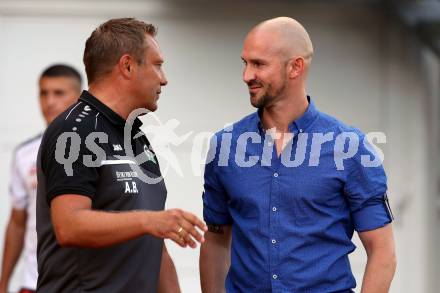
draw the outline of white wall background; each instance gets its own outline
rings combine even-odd
[[[263,19],[283,15],[291,16],[302,22],[311,36],[316,51],[310,75],[309,92],[320,109],[360,128],[365,132],[382,131],[387,134],[387,144],[381,148],[385,151],[385,165],[389,179],[389,195],[396,219],[394,226],[398,253],[398,268],[391,293],[437,292],[438,266],[434,260],[440,258],[436,250],[439,238],[435,201],[438,196],[435,181],[438,177],[434,171],[434,142],[438,142],[436,119],[438,115],[438,58],[425,52],[407,31],[378,10],[371,9],[358,5],[301,5],[284,2],[245,1],[236,3],[226,1],[212,6],[205,2],[163,1],[8,1],[0,0],[0,116],[3,122],[0,126],[0,158],[3,163],[0,171],[0,247],[3,243],[4,227],[9,214],[10,203],[7,194],[10,158],[15,145],[45,128],[37,104],[37,78],[43,68],[54,62],[64,62],[76,66],[83,74],[82,56],[85,40],[97,25],[110,17],[134,16],[159,25],[158,39],[166,59],[165,69],[170,84],[163,90],[156,115],[163,121],[174,119],[181,121],[176,133],[216,131],[226,123],[235,121],[252,111],[245,86],[241,79],[242,64],[240,58],[242,40],[251,27]],[[165,178],[169,192],[167,207],[180,207],[202,216],[201,192],[203,178],[194,175],[190,163],[192,143],[188,142],[174,149],[178,157],[184,177],[171,170]],[[170,252],[176,264],[183,292],[200,292],[198,272],[198,250],[183,250],[168,242]],[[352,266],[357,278],[359,291],[366,257],[359,240],[354,239],[359,248],[352,256]],[[19,285],[19,271],[13,279],[13,290]]]

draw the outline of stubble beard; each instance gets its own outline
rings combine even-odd
[[[258,109],[262,109],[267,108],[274,104],[276,101],[280,99],[284,92],[286,87],[286,81],[284,81],[282,85],[279,89],[274,92],[273,92],[272,88],[271,84],[268,85],[267,89],[261,96],[260,98],[256,97],[255,98],[256,94],[252,95],[251,93],[251,105]],[[271,93],[272,91],[273,93],[272,95]]]

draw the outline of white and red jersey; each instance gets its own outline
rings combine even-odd
[[[36,289],[38,275],[37,254],[36,210],[37,177],[36,170],[36,162],[38,151],[41,141],[42,136],[41,134],[21,144],[16,148],[13,159],[10,186],[10,193],[13,208],[19,210],[26,210],[27,214],[26,230],[22,255],[24,263],[23,276],[21,286],[25,288]]]

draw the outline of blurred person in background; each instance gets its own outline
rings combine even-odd
[[[23,268],[20,293],[26,293],[35,292],[37,283],[37,244],[36,221],[36,191],[37,186],[36,163],[38,149],[40,145],[42,133],[16,146],[12,163],[10,190],[12,207],[8,224],[6,229],[0,283],[0,293],[7,293],[9,282],[20,255],[23,253]],[[39,79],[39,96],[40,108],[47,126],[60,114],[76,101],[81,93],[82,85],[81,77],[77,70],[67,65],[57,64],[49,67],[43,71]]]
[[[146,136],[140,129],[142,122],[137,118],[131,121],[130,114],[136,110],[155,111],[161,90],[167,83],[162,67],[164,60],[156,38],[156,26],[131,18],[120,18],[107,21],[94,30],[86,42],[83,57],[89,88],[72,107],[59,116],[48,128],[43,137],[37,161],[38,189],[37,193],[38,275],[37,291],[42,293],[65,292],[88,292],[92,293],[123,292],[180,292],[174,264],[164,244],[164,239],[171,239],[182,247],[196,247],[196,242],[204,242],[203,235],[198,231],[206,231],[205,223],[191,213],[177,209],[164,210],[167,192],[157,158]],[[123,130],[132,123],[130,132]]]
[[[365,166],[362,160],[379,157],[365,143],[365,136],[359,131],[318,110],[312,100],[306,93],[306,80],[313,53],[313,47],[308,34],[301,24],[290,18],[282,17],[265,21],[251,30],[245,39],[242,52],[244,65],[243,80],[248,85],[251,104],[259,110],[213,136],[217,143],[211,145],[210,153],[214,159],[206,165],[203,200],[205,220],[209,230],[201,247],[200,264],[202,290],[207,293],[228,292],[332,292],[349,293],[356,287],[348,256],[356,247],[351,241],[354,231],[358,232],[368,257],[361,293],[387,293],[396,267],[391,211],[388,206],[386,177],[380,159],[377,165]],[[335,137],[349,133],[359,140],[358,151],[345,160],[345,168],[337,169],[335,163],[344,151],[345,137],[339,154]],[[232,138],[230,152],[224,159],[225,150],[220,150],[229,134]],[[318,148],[308,147],[312,134]],[[301,164],[301,157],[310,159]],[[298,147],[305,152],[304,157]]]

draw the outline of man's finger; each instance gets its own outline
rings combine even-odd
[[[197,245],[196,243],[192,238],[191,236],[184,228],[181,233],[178,234],[181,235],[181,236],[190,247],[195,248],[197,247]]]
[[[180,246],[184,248],[187,246],[186,243],[186,241],[177,233],[172,232],[169,236],[170,237],[168,238],[176,243]]]
[[[183,216],[185,219],[186,220],[199,228],[203,231],[205,232],[207,231],[207,227],[205,223],[196,216],[194,214],[187,212],[183,212]]]
[[[202,234],[196,229],[192,223],[184,219],[181,220],[181,225],[184,229],[185,233],[190,235],[196,240],[201,243],[204,241],[204,238]]]

